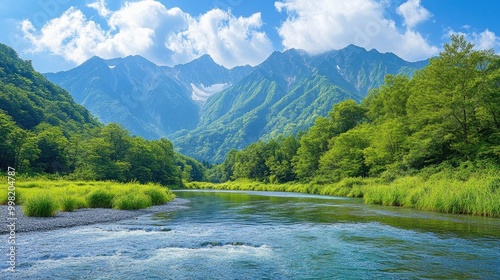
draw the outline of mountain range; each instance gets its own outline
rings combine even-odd
[[[391,53],[382,53],[351,45],[343,49],[312,56],[305,51],[293,49],[282,52],[275,51],[263,62],[255,67],[241,66],[229,69],[215,63],[210,56],[205,55],[188,63],[172,67],[158,66],[139,56],[105,60],[95,56],[76,68],[67,71],[45,74],[48,79],[69,91],[77,102],[85,106],[104,123],[115,122],[122,124],[134,134],[150,139],[168,137],[180,152],[198,159],[213,162],[221,162],[229,150],[242,148],[259,139],[265,140],[282,135],[292,135],[310,127],[318,116],[325,116],[334,104],[346,99],[359,101],[365,97],[370,89],[380,86],[386,74],[411,75],[417,70],[427,65],[428,61],[408,62]]]

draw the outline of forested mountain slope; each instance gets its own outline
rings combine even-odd
[[[351,45],[343,49],[313,56],[303,51],[293,49],[282,52],[274,52],[262,63],[255,67],[245,66],[228,69],[216,64],[207,54],[187,64],[170,67],[159,67],[141,57],[136,56],[119,59],[105,60],[95,57],[70,71],[45,74],[49,79],[71,92],[77,102],[84,105],[104,123],[115,122],[122,124],[134,134],[150,139],[168,136],[181,152],[202,160],[221,162],[231,148],[240,149],[259,139],[269,139],[278,135],[293,135],[310,127],[318,116],[325,116],[334,104],[346,99],[353,99],[359,102],[367,93],[369,89],[379,86],[386,74],[400,74],[411,75],[428,61],[412,63],[405,61],[391,53],[381,53]]]
[[[352,45],[344,49],[315,56],[311,56],[304,51],[292,49],[284,52],[275,52],[265,61],[254,69],[249,75],[233,86],[210,97],[202,108],[200,123],[195,130],[184,130],[172,135],[172,140],[180,151],[200,159],[205,159],[216,162],[222,161],[229,150],[242,148],[259,139],[266,140],[279,135],[294,135],[310,127],[318,116],[326,116],[333,105],[346,99],[352,99],[360,102],[369,89],[381,85],[386,74],[398,74],[411,75],[428,62],[409,63],[392,54],[382,54],[374,50],[368,51]]]
[[[190,180],[203,178],[203,165],[174,151],[172,143],[165,139],[148,141],[140,137],[132,137],[129,132],[115,122],[105,126],[96,120],[88,110],[75,102],[68,92],[47,80],[44,76],[33,69],[30,62],[20,59],[15,51],[6,45],[0,44],[0,140],[0,169],[6,170],[10,167],[15,169],[19,174],[54,174],[65,175],[75,179],[104,180],[156,182],[166,185],[182,185],[182,178]]]

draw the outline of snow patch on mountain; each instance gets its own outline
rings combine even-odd
[[[222,83],[214,84],[209,86],[205,86],[202,84],[196,85],[193,83],[191,83],[192,92],[191,99],[195,101],[199,101],[203,102],[205,101],[211,96],[216,93],[228,88],[233,84],[229,83]]]

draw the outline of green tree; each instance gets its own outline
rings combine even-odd
[[[41,151],[40,150],[37,145],[37,138],[32,132],[23,130],[20,128],[16,128],[12,133],[10,137],[14,154],[15,166],[16,170],[26,173],[28,171],[30,164],[38,158]]]
[[[329,115],[329,119],[321,117],[317,118],[314,125],[301,139],[297,154],[293,161],[293,165],[298,179],[303,180],[312,178],[316,173],[319,167],[319,161],[321,157],[328,149],[330,139],[353,128],[357,125],[365,120],[365,109],[352,100],[346,100],[335,105]]]
[[[409,78],[406,76],[401,76],[387,75],[384,80],[384,84],[377,89],[373,89],[363,101],[362,105],[367,111],[368,118],[372,121],[390,119],[407,118],[407,102],[410,95],[410,90],[411,86]]]
[[[365,109],[359,105],[353,100],[346,100],[334,105],[333,110],[329,114],[331,120],[333,132],[334,135],[338,135],[347,131],[353,128],[358,124],[365,120]]]
[[[320,157],[328,150],[328,141],[334,134],[331,122],[326,118],[322,117],[318,117],[315,122],[315,123],[300,140],[300,146],[297,151],[297,155],[293,159],[293,165],[296,175],[299,180],[304,180],[312,178],[318,169]]]
[[[115,161],[111,159],[111,156],[114,152],[111,144],[103,138],[99,138],[92,138],[83,143],[84,148],[80,158],[76,172],[78,178],[93,180],[110,180],[125,181],[126,177],[126,173],[130,168],[130,164],[123,161]]]
[[[276,142],[277,146],[272,153],[266,160],[265,164],[269,167],[270,176],[269,180],[272,182],[279,183],[289,182],[295,180],[295,174],[292,162],[294,157],[297,153],[297,151],[300,145],[299,141],[293,136],[290,136],[284,139],[281,135]]]
[[[481,90],[483,93],[482,97],[479,101],[477,113],[481,129],[480,133],[483,141],[479,156],[486,156],[500,159],[500,56],[495,56],[493,61],[488,66],[486,70],[486,74],[484,78],[481,82],[482,86]]]
[[[154,159],[151,165],[151,169],[153,176],[153,181],[164,185],[177,186],[182,186],[182,175],[179,167],[174,165],[174,151],[172,143],[166,139],[162,138],[162,139],[150,141],[149,143],[152,154]]]
[[[484,100],[488,98],[488,91],[484,90],[484,82],[488,67],[494,59],[493,51],[476,51],[472,43],[467,42],[463,36],[453,35],[450,44],[445,44],[444,50],[438,57],[431,59],[430,64],[424,70],[417,73],[413,80],[415,84],[412,94],[408,101],[408,116],[412,123],[412,128],[416,133],[415,142],[419,141],[430,142],[437,144],[446,145],[440,150],[451,152],[444,157],[454,154],[470,159],[476,154],[481,142],[479,133],[482,129],[478,113],[483,110]],[[419,132],[423,130],[427,131],[436,130],[440,133],[433,133],[432,137],[442,137],[442,139],[432,139]]]
[[[332,140],[333,146],[321,157],[319,167],[319,174],[336,181],[346,177],[351,177],[366,176],[368,173],[368,168],[365,163],[364,150],[370,145],[369,140],[370,130],[368,125],[362,125],[341,134],[333,139]]]
[[[236,162],[236,156],[238,152],[234,149],[233,149],[231,150],[230,150],[226,157],[225,161],[220,165],[221,171],[221,180],[222,182],[227,181],[234,179],[234,170]]]
[[[115,161],[124,160],[129,148],[131,147],[131,137],[129,132],[120,125],[116,123],[111,123],[103,127],[101,131],[100,136],[110,143],[112,151],[111,156],[110,154],[111,159]]]
[[[364,151],[365,163],[370,169],[370,175],[373,176],[377,175],[384,171],[390,166],[398,165],[398,168],[402,164],[404,156],[408,153],[408,140],[409,130],[404,118],[395,118],[386,120],[377,125],[375,124],[370,125],[370,132],[369,134],[370,144]]]
[[[72,171],[69,166],[67,152],[66,150],[69,144],[68,140],[61,129],[58,127],[52,126],[46,123],[40,123],[35,129],[35,133],[38,132],[36,136],[36,144],[40,152],[38,158],[33,163],[35,170],[39,172],[52,173],[67,173]]]
[[[136,180],[142,183],[153,182],[153,173],[151,165],[155,163],[155,157],[152,152],[150,144],[142,138],[138,137],[134,137],[129,141],[130,146],[127,153],[125,157],[125,161],[130,163],[130,168],[126,174],[127,180]]]
[[[12,132],[16,129],[16,125],[12,119],[13,118],[0,109],[0,140],[1,138],[0,145],[0,168],[3,170],[7,170],[8,166],[14,167],[15,163],[14,156],[14,151],[10,141]]]
[[[269,175],[269,169],[265,163],[267,157],[265,144],[259,140],[236,154],[236,162],[234,166],[234,178],[244,178],[253,179],[261,181],[265,181]]]

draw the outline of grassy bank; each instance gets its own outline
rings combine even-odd
[[[45,217],[53,216],[59,211],[71,211],[81,208],[111,208],[125,210],[143,209],[151,206],[165,203],[172,200],[175,196],[168,188],[155,184],[124,183],[112,182],[79,181],[49,180],[42,179],[38,180],[27,180],[17,181],[15,191],[16,205],[22,205],[24,213],[28,216]],[[8,203],[8,195],[7,191],[3,191],[0,197],[0,203],[4,205]]]
[[[457,171],[444,171],[429,175],[422,174],[401,177],[389,182],[383,179],[365,178],[346,178],[337,183],[323,184],[319,182],[312,182],[307,184],[299,183],[277,184],[269,184],[251,181],[234,181],[218,184],[197,182],[187,183],[185,188],[199,189],[242,190],[296,192],[336,196],[362,197],[365,203],[407,207],[445,213],[468,214],[495,217],[500,217],[500,174],[494,170],[486,172],[472,172],[467,174]]]

